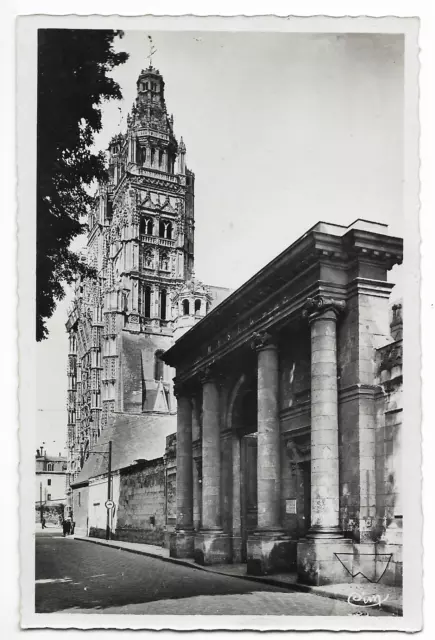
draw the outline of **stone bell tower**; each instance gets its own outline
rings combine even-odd
[[[162,353],[172,345],[175,319],[179,316],[178,290],[192,277],[194,265],[194,174],[186,167],[186,145],[175,137],[173,116],[168,114],[164,95],[165,83],[159,71],[150,64],[138,77],[136,99],[127,118],[127,130],[112,137],[109,146],[109,182],[99,187],[97,205],[89,214],[87,247],[82,259],[95,269],[96,277],[77,282],[75,299],[69,313],[67,328],[70,335],[68,421],[68,439],[70,475],[74,479],[104,429],[112,411],[131,413],[175,413],[176,405],[172,390],[173,371],[161,359]]]

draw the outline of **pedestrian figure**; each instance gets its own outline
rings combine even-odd
[[[73,521],[71,521],[71,535],[75,534],[74,533],[75,526],[75,522]]]
[[[63,533],[63,537],[65,537],[67,534],[68,528],[68,524],[66,520],[64,518],[62,522]]]
[[[46,527],[46,521],[44,517],[43,517],[41,523],[42,525],[42,529],[45,529]]]

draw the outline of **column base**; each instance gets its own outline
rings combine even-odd
[[[297,544],[297,566],[298,580],[302,583],[317,586],[339,583],[348,583],[353,581],[352,574],[352,568],[349,567],[354,555],[353,544],[351,540],[343,538],[339,540],[335,539],[316,537],[318,538],[300,540]]]
[[[238,564],[243,562],[243,552],[242,548],[243,546],[242,539],[240,535],[232,535],[232,560],[233,564]]]
[[[403,542],[403,520],[402,516],[395,516],[391,523],[387,528],[383,535],[381,540],[389,544],[397,544],[401,545]]]
[[[229,535],[220,528],[215,530],[202,530],[194,536],[194,558],[196,563],[203,565],[221,564],[226,563],[231,563],[231,541]]]
[[[169,549],[170,557],[179,558],[192,558],[194,555],[194,531],[193,530],[177,530],[171,533],[169,539]]]
[[[341,539],[344,537],[341,528],[338,526],[333,526],[331,527],[313,527],[306,533],[306,538],[311,539]]]
[[[247,573],[253,575],[267,575],[272,573],[296,571],[296,540],[292,539],[288,536],[284,534],[282,530],[258,530],[249,536],[247,542]]]

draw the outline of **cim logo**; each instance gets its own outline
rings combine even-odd
[[[372,607],[379,606],[387,600],[390,594],[386,594],[383,598],[380,594],[367,594],[354,592],[348,596],[348,603],[354,606],[363,607]]]

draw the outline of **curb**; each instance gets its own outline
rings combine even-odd
[[[75,540],[93,544],[157,559],[170,563],[179,565],[202,571],[253,582],[262,583],[283,588],[289,591],[294,591],[313,594],[322,597],[343,601],[347,601],[348,597],[344,594],[339,594],[299,583],[294,583],[290,584],[272,576],[255,576],[247,574],[243,576],[236,575],[218,570],[205,566],[196,564],[192,561],[158,555],[148,551],[137,549],[132,549],[117,545],[112,543],[108,545],[105,540],[79,537],[74,537]],[[393,604],[381,603],[379,608],[384,612],[399,616],[403,616],[403,607]]]

